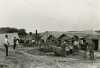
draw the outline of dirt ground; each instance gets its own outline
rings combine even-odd
[[[26,52],[27,50],[31,50],[29,49],[17,49],[15,53],[14,53],[11,51],[9,51],[9,55],[10,56],[6,57],[4,51],[5,53],[4,49],[0,49],[0,66],[3,65],[8,65],[8,67],[9,68],[100,68],[100,64],[99,60],[98,60],[93,63],[91,61],[87,60],[81,60],[77,58],[67,57],[63,57],[49,56],[33,55]],[[1,67],[3,68],[7,68],[7,67]]]

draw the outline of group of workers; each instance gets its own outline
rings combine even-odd
[[[8,55],[10,44],[9,40],[8,35],[5,35],[4,44],[4,45],[6,52],[6,56],[8,56]],[[15,50],[17,45],[18,45],[18,40],[15,36],[13,39],[13,50]]]
[[[82,57],[87,58],[87,56],[89,56],[90,57],[90,59],[94,59],[94,45],[93,42],[90,39],[86,39],[85,38],[80,41],[80,40],[74,40],[73,41],[71,40],[71,41],[65,41],[63,42],[62,46],[65,46],[65,48],[64,47],[65,50],[67,55],[70,55],[70,54],[76,54],[79,53],[82,50],[84,53],[83,52],[84,56]],[[89,53],[89,54],[88,53]],[[88,55],[87,55],[88,54]]]

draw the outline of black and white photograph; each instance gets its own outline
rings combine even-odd
[[[100,68],[100,0],[0,0],[0,68]]]

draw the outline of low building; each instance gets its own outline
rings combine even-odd
[[[100,35],[87,35],[89,36],[85,38],[93,41],[95,48],[94,46],[94,50],[100,50]]]
[[[80,38],[84,38],[88,40],[91,40],[94,44],[94,50],[99,51],[100,49],[100,34],[93,32],[95,33],[89,33],[85,35],[81,35]]]
[[[61,41],[66,40],[74,36],[75,35],[79,37],[79,39],[84,38],[92,40],[95,46],[94,50],[100,50],[100,33],[98,33],[94,31],[82,31],[68,32],[60,32],[52,31],[48,31],[42,34],[42,38],[45,42],[46,41],[48,37],[53,37],[54,36],[58,41]],[[50,36],[51,34],[52,36]],[[49,40],[50,40],[50,39],[49,38]],[[59,43],[58,42],[58,44],[59,44]]]
[[[56,32],[50,32],[49,31],[45,32],[42,36],[42,39],[48,44],[54,44],[60,46],[60,42],[63,41],[70,39],[71,39],[72,35],[66,34],[68,33]]]

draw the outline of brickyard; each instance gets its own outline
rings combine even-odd
[[[23,43],[18,42],[20,43],[17,47],[15,51],[14,50],[12,46],[9,46],[9,56],[5,56],[5,48],[0,47],[0,59],[1,57],[0,62],[1,62],[0,67],[9,68],[99,68],[100,62],[100,55],[98,51],[100,50],[94,50],[93,47],[92,48],[94,52],[95,56],[94,60],[90,60],[90,56],[89,54],[91,53],[89,53],[91,49],[88,49],[91,44],[89,44],[87,49],[87,44],[83,44],[82,41],[85,39],[80,39],[79,37],[74,35],[73,37],[69,36],[65,34],[62,34],[58,37],[57,38],[52,35],[49,35],[46,39],[46,40],[38,36],[37,32],[36,35],[35,41],[32,36],[34,35],[31,35],[28,40],[27,36],[26,39],[25,38]],[[84,50],[84,47],[80,45],[85,45],[86,46]],[[85,55],[88,57],[86,58],[84,58]],[[83,53],[87,52],[87,55],[85,54]],[[44,40],[46,41],[43,41]],[[81,41],[81,44],[80,43]]]

